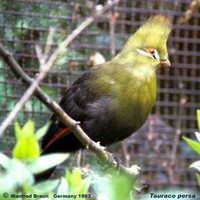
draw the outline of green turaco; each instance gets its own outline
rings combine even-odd
[[[66,92],[60,102],[60,106],[74,119],[80,122],[82,128],[90,138],[104,146],[109,145],[127,138],[143,125],[156,101],[157,89],[157,81],[156,72],[159,67],[163,66],[165,67],[170,66],[166,44],[171,28],[170,20],[164,16],[158,15],[151,18],[132,35],[127,42],[124,47],[113,59],[109,61],[91,68],[73,83],[71,87]],[[79,140],[74,136],[73,132],[60,121],[54,113],[50,119],[51,124],[42,142],[43,154],[58,152],[73,152],[83,147]]]

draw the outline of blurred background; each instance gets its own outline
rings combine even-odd
[[[141,168],[140,183],[147,186],[144,190],[160,189],[173,186],[197,188],[197,184],[194,170],[187,167],[198,158],[191,148],[181,139],[182,134],[192,138],[197,127],[196,118],[196,109],[200,107],[200,15],[197,2],[191,7],[191,0],[121,0],[118,4],[91,25],[77,37],[67,50],[67,56],[60,56],[56,65],[41,84],[42,89],[57,102],[75,79],[92,66],[110,59],[121,49],[129,36],[152,15],[159,14],[169,15],[173,23],[173,29],[168,44],[169,57],[172,64],[171,68],[158,70],[158,81],[159,87],[157,103],[146,123],[140,130],[122,143],[112,145],[109,149],[122,160],[126,167],[137,163]],[[56,28],[53,46],[54,48],[83,21],[108,2],[107,0],[92,1],[80,0],[76,1],[60,0],[18,0],[12,1],[0,0],[0,42],[6,46],[13,54],[19,63],[30,76],[34,76],[38,71],[38,61],[35,51],[35,45],[37,44],[44,48],[48,34],[49,27]],[[3,121],[27,88],[16,78],[0,57],[0,122]],[[33,96],[18,115],[17,120],[22,124],[29,118],[35,119],[37,127],[43,126],[51,115],[50,111]],[[9,156],[15,141],[13,126],[10,126],[0,141],[0,149]],[[81,156],[73,157],[68,161],[67,166],[79,165],[89,168],[95,156],[86,149]]]

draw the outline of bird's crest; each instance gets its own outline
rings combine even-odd
[[[157,49],[161,58],[164,59],[167,57],[166,47],[166,43],[170,32],[171,30],[171,22],[169,18],[169,17],[161,15],[157,15],[147,19],[149,20],[137,30],[130,38],[126,44],[123,50],[123,52],[124,52],[136,49],[149,48],[153,48]]]

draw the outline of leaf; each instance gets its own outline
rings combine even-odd
[[[36,135],[36,139],[39,140],[46,134],[48,127],[49,129],[50,122],[47,122],[46,125],[41,128],[35,133]]]
[[[195,150],[199,155],[200,153],[200,144],[199,143],[184,136],[182,137],[188,144],[188,145],[192,147],[194,151]]]
[[[69,154],[63,153],[55,153],[57,154],[52,154],[39,157],[36,161],[28,163],[27,162],[27,167],[32,173],[37,174],[45,171],[61,163],[66,160],[69,156]]]
[[[26,20],[22,19],[24,20],[18,20],[16,24],[16,26],[18,29],[25,28],[29,28],[29,24],[28,20],[24,19]]]
[[[59,183],[59,180],[50,180],[46,181],[43,181],[39,183],[34,185],[34,192],[37,194],[46,194],[53,191],[54,190],[55,190]],[[64,194],[64,193],[65,192],[61,193]]]
[[[59,45],[60,54],[58,55],[61,57],[66,55],[67,53],[67,49],[63,42],[62,41]]]
[[[15,134],[18,141],[21,137],[22,135],[22,130],[18,122],[16,120],[15,125]]]
[[[82,193],[84,194],[88,193],[88,191],[92,181],[92,178],[90,177],[88,177],[84,179],[83,186],[84,186],[83,189]]]
[[[90,186],[91,182],[91,178],[89,177],[85,179],[82,178],[82,176],[81,169],[77,168],[75,168],[72,172],[71,174],[69,170],[66,171],[66,179],[69,184],[70,191],[68,191],[72,194],[86,194]]]
[[[198,128],[200,131],[200,109],[198,109],[197,112],[197,118]]]
[[[200,173],[200,161],[197,161],[193,163],[190,165],[190,168],[194,168],[198,170]]]
[[[1,166],[6,169],[10,167],[10,158],[5,155],[1,153],[0,154],[0,166]]]
[[[34,160],[38,158],[40,154],[40,149],[39,144],[37,140],[35,133],[34,135],[35,128],[35,124],[33,120],[28,120],[22,129],[21,128],[17,122],[15,124],[15,128],[17,140],[17,142],[13,150],[13,157],[15,158],[23,161],[28,160]]]
[[[1,178],[0,185],[0,190],[2,190],[2,188],[10,188],[14,189],[16,187],[25,183],[28,184],[33,184],[34,180],[33,176],[26,168],[22,163],[17,160],[8,158],[8,157],[1,153],[0,154],[0,165],[6,170],[2,172],[0,175],[0,180]],[[6,186],[8,183],[9,187]]]
[[[200,133],[199,132],[195,132],[195,135],[199,143],[200,143]]]
[[[197,180],[199,185],[200,185],[200,173],[196,173]]]
[[[81,171],[79,168],[75,168],[72,172],[71,174],[69,170],[66,171],[66,176],[68,183],[69,181],[70,187],[75,187],[76,187],[76,186],[81,184],[82,180]]]
[[[34,121],[29,119],[24,126],[22,130],[23,132],[23,134],[29,135],[33,135],[35,130],[35,126]]]
[[[35,135],[30,135],[26,136],[22,136],[22,137],[17,143],[13,150],[13,157],[15,158],[23,161],[28,160],[34,160],[38,158],[40,154],[40,148],[38,143],[35,137]]]
[[[69,192],[69,186],[66,180],[62,177],[60,181],[59,186],[57,190],[57,193],[60,194],[64,194]]]

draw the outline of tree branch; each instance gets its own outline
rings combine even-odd
[[[29,87],[21,98],[17,103],[14,108],[9,114],[3,122],[0,127],[0,135],[1,137],[3,133],[13,120],[17,115],[21,109],[22,109],[25,104],[29,99],[31,97],[35,90],[38,86],[41,81],[46,75],[49,69],[43,69],[45,70],[41,70],[41,72],[39,74]]]
[[[29,96],[31,92],[35,94],[41,102],[42,102],[52,111],[53,111],[62,122],[71,129],[80,142],[87,148],[89,148],[97,155],[101,162],[108,165],[119,169],[122,173],[133,176],[138,175],[140,169],[136,166],[132,166],[131,168],[126,168],[123,166],[118,166],[116,160],[111,159],[112,155],[104,150],[104,147],[100,146],[100,144],[95,142],[88,137],[86,133],[82,130],[78,122],[77,122],[65,113],[63,109],[39,88],[38,84],[44,77],[48,71],[54,63],[62,50],[63,47],[67,47],[87,26],[93,22],[95,18],[101,15],[113,5],[120,2],[116,0],[109,4],[104,7],[101,12],[87,19],[64,40],[61,44],[44,64],[42,64],[43,73],[39,74],[35,81],[25,73],[18,63],[16,61],[14,57],[6,50],[2,44],[0,44],[0,54],[3,58],[6,63],[11,67],[11,69],[16,76],[21,78],[24,83],[31,85],[27,92],[26,96],[22,102],[25,102]],[[1,130],[5,129],[7,127],[5,126]],[[0,136],[3,134],[0,132]]]
[[[38,85],[37,86],[35,92],[36,97],[47,106],[50,110],[54,112],[61,121],[72,130],[75,135],[78,139],[86,148],[90,148],[90,150],[94,152],[102,162],[103,163],[114,167],[119,169],[119,171],[128,175],[134,176],[139,174],[139,170],[138,166],[133,166],[130,168],[126,168],[123,166],[118,166],[118,164],[112,159],[112,155],[104,150],[104,147],[100,146],[100,144],[95,142],[89,138],[79,125],[79,123],[74,120],[66,114],[62,108],[40,89]],[[7,52],[7,50],[0,43],[0,54],[6,63],[10,66],[12,70],[18,77],[20,76],[24,82],[30,85],[33,81],[33,79],[28,76],[19,65],[11,54]]]
[[[194,0],[190,3],[189,7],[185,13],[183,17],[182,15],[178,20],[179,23],[182,24],[187,23],[191,18],[193,13],[199,9],[200,7],[200,0]]]
[[[50,69],[52,67],[53,63],[50,65],[46,65],[45,63],[44,56],[46,56],[47,55],[42,55],[42,51],[39,46],[36,46],[36,53],[37,53],[40,64],[40,72],[36,78],[32,80],[32,82],[29,87],[21,98],[17,103],[14,108],[9,114],[3,122],[0,127],[0,137],[6,129],[11,123],[16,116],[17,116],[18,112],[22,109],[25,104],[33,94],[39,84],[43,79],[46,75]],[[48,39],[46,44],[46,48],[51,48],[51,41]],[[49,34],[49,38],[53,38],[53,34],[52,29],[50,29]],[[6,51],[5,54],[7,53]],[[13,60],[14,62],[14,59]]]

